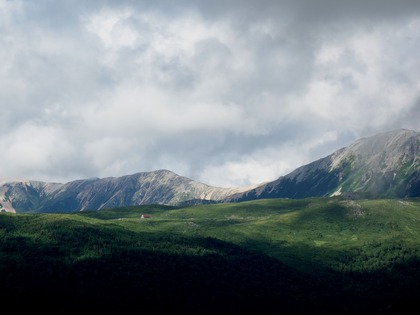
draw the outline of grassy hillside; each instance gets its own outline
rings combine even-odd
[[[126,312],[134,308],[150,313],[168,312],[175,313],[185,312],[239,314],[246,312],[262,314],[297,313],[403,314],[419,302],[420,293],[420,200],[351,200],[313,198],[297,200],[276,199],[185,207],[141,206],[67,214],[0,214],[0,290],[3,304],[23,309],[30,306],[48,312],[80,311],[84,310]],[[141,214],[150,214],[152,218],[142,219]]]

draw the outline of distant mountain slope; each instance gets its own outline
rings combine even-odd
[[[120,177],[98,178],[72,181],[65,184],[49,183],[34,181],[27,181],[7,183],[0,185],[0,210],[11,212],[70,212],[88,209],[99,209],[131,205],[152,204],[164,204],[173,205],[191,200],[220,200],[231,194],[246,190],[242,188],[222,188],[206,185],[178,175],[168,170],[159,170],[157,171],[139,173]]]
[[[328,156],[298,168],[289,174],[278,179],[242,193],[238,193],[228,197],[224,201],[240,201],[264,198],[302,198],[314,196],[327,196],[345,194],[358,194],[364,197],[420,197],[420,133],[415,131],[400,129],[357,140],[349,146],[341,149]]]
[[[252,188],[225,188],[215,187],[200,183],[166,170],[139,173],[120,177],[98,178],[72,181],[64,184],[33,181],[21,181],[0,184],[0,211],[17,212],[70,212],[88,209],[99,209],[132,205],[153,204],[180,205],[192,205],[200,203],[221,202],[230,202],[266,198],[301,198],[317,196],[328,196],[344,194],[355,194],[365,197],[420,197],[420,132],[401,129],[357,140],[349,146],[341,149],[328,156],[298,168],[289,174],[274,181]]]

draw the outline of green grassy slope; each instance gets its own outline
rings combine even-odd
[[[169,312],[178,314],[182,312],[240,314],[245,313],[321,313],[326,314],[349,313],[389,314],[404,313],[418,303],[420,292],[420,200],[350,200],[313,198],[300,200],[276,199],[177,208],[161,206],[141,206],[68,214],[0,214],[0,290],[3,303],[19,308],[30,306],[45,311],[57,312],[85,310],[123,312],[137,308],[149,313]],[[141,219],[141,214],[151,214],[151,219]]]

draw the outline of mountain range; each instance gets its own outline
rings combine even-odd
[[[352,198],[393,198],[420,197],[420,133],[412,130],[400,129],[360,139],[347,146],[325,157],[300,167],[288,174],[270,182],[251,187],[225,188],[210,186],[176,174],[168,170],[160,170],[117,177],[83,179],[64,183],[51,183],[31,180],[0,183],[0,211],[24,213],[57,212],[69,212],[146,204],[184,205],[200,203],[223,202],[235,202],[265,198],[297,198],[335,196],[342,196]]]

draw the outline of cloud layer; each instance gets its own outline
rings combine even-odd
[[[22,178],[64,182],[80,178],[117,176],[165,168],[199,181],[218,186],[241,186],[272,180],[303,164],[324,156],[360,137],[397,128],[420,130],[420,5],[418,1],[339,1],[325,0],[303,1],[154,1],[0,1],[0,146],[2,150],[0,181]]]

